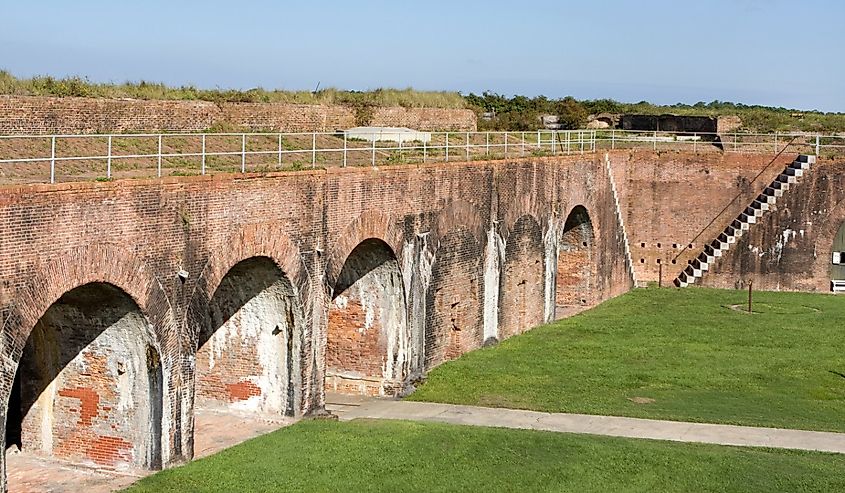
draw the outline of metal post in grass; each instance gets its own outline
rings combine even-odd
[[[158,142],[157,165],[157,176],[160,178],[162,174],[162,134],[158,134]]]
[[[752,312],[752,301],[753,293],[752,295],[753,285],[753,280],[749,282],[748,299],[748,313],[751,314]]]
[[[206,135],[202,133],[201,140],[201,175],[205,175],[206,165]]]
[[[51,149],[50,172],[50,184],[55,183],[55,161],[56,137],[52,135],[51,140]]]
[[[107,178],[111,178],[111,172],[112,150],[112,137],[110,134],[108,137],[108,142],[107,165]]]
[[[316,132],[312,132],[312,160],[311,164],[312,168],[314,168],[316,163]]]
[[[242,134],[242,138],[241,161],[241,173],[245,173],[245,168],[246,146],[246,134]]]

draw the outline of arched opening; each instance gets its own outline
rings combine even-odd
[[[162,390],[163,378],[159,353],[154,344],[152,327],[132,298],[120,289],[106,283],[91,283],[68,291],[47,310],[33,328],[23,350],[10,397],[7,418],[6,448],[18,447],[22,452],[54,457],[75,463],[96,466],[154,469],[161,467]]]
[[[213,294],[209,307],[208,322],[200,331],[196,361],[196,404],[198,408],[292,416],[299,411],[301,362],[299,357],[301,342],[302,310],[292,283],[273,261],[266,257],[255,257],[241,261],[230,269]]]
[[[840,292],[845,292],[845,223],[843,223],[834,239],[832,251],[833,255],[831,273],[832,286],[835,291]]]
[[[326,390],[344,393],[374,395],[394,395],[400,392],[410,367],[410,343],[403,283],[398,261],[392,249],[383,241],[371,238],[363,241],[349,254],[333,287],[331,304],[329,308],[326,362]]]
[[[425,366],[426,371],[446,361],[457,358],[464,353],[480,347],[483,342],[483,274],[482,266],[483,252],[477,240],[465,230],[458,230],[449,233],[442,238],[438,247],[432,267],[430,282],[426,297]]]
[[[544,323],[544,253],[542,229],[533,217],[526,215],[517,220],[506,241],[504,262],[501,277],[501,294],[499,316],[499,333],[502,340]]]
[[[565,223],[559,243],[555,288],[556,318],[567,316],[595,304],[596,298],[595,290],[597,271],[594,232],[588,211],[582,206],[577,206],[570,213]]]

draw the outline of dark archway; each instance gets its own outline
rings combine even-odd
[[[431,270],[431,279],[426,296],[425,363],[426,371],[446,361],[454,359],[469,351],[481,347],[483,340],[483,270],[482,265],[484,254],[478,241],[466,230],[460,229],[446,234],[440,241]]]
[[[499,336],[502,340],[544,323],[545,292],[544,277],[544,250],[542,229],[537,221],[530,215],[524,215],[517,220],[506,240],[504,261],[501,278],[499,321]]]
[[[835,236],[832,249],[833,255],[831,270],[831,280],[838,281],[845,281],[845,223],[843,223]]]
[[[556,319],[585,307],[592,306],[596,301],[597,258],[594,232],[589,213],[584,207],[579,205],[572,209],[565,223],[559,242],[555,289]]]
[[[22,353],[9,401],[6,442],[7,448],[16,446],[27,452],[50,456],[77,463],[99,466],[156,469],[161,467],[162,390],[163,382],[160,354],[154,345],[152,327],[133,299],[118,287],[104,283],[90,283],[68,291],[50,306],[33,328]]]
[[[401,391],[405,379],[408,375],[411,362],[410,352],[411,344],[408,327],[403,280],[395,253],[383,240],[371,238],[363,241],[350,252],[332,289],[332,298],[329,310],[326,359],[326,390],[347,393],[377,395],[394,395]]]
[[[211,299],[207,321],[200,331],[196,361],[196,399],[198,407],[291,415],[298,413],[301,396],[300,360],[303,314],[294,287],[283,271],[269,257],[252,257],[238,263],[224,276]]]

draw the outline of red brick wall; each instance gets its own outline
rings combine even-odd
[[[698,255],[704,246],[715,238],[771,181],[795,155],[783,155],[756,182],[750,182],[772,159],[774,155],[754,155],[706,153],[700,154],[673,152],[618,152],[610,154],[611,164],[624,181],[617,180],[622,204],[626,211],[626,227],[638,280],[657,282],[662,263],[664,284],[669,284],[684,268],[688,260]],[[672,260],[688,245],[693,245],[672,264]],[[739,193],[739,197],[733,204],[729,204]],[[723,215],[718,213],[727,206]]]
[[[629,289],[622,250],[603,162],[595,155],[489,162],[457,163],[358,169],[337,169],[261,175],[228,175],[0,188],[0,313],[5,339],[4,356],[18,362],[31,330],[46,311],[65,292],[89,282],[107,282],[126,292],[149,322],[162,360],[161,463],[174,464],[191,457],[195,378],[208,364],[197,351],[202,330],[211,323],[215,294],[232,267],[252,257],[267,257],[289,281],[302,316],[300,347],[295,348],[290,386],[296,397],[295,413],[313,412],[322,408],[330,314],[330,292],[354,248],[371,237],[382,241],[394,255],[400,271],[392,285],[406,297],[407,328],[390,333],[397,351],[378,355],[394,382],[415,378],[425,371],[425,345],[438,349],[430,365],[478,345],[478,309],[485,297],[483,282],[473,284],[469,275],[481,268],[491,230],[507,245],[500,298],[500,337],[520,332],[544,320],[544,232],[578,203],[590,210],[597,246],[595,289],[599,300]],[[6,372],[0,380],[0,399],[9,395],[15,374]],[[466,294],[453,309],[454,295],[460,290]],[[252,395],[239,387],[233,397]],[[461,331],[451,329],[453,317]],[[120,436],[131,443],[132,435]]]
[[[0,96],[0,135],[117,133],[162,131],[167,132],[199,132],[217,126],[247,131],[317,132],[330,132],[356,126],[355,112],[346,106],[306,105],[279,103],[224,103],[220,105],[204,101],[179,101],[13,96]],[[374,113],[370,125],[385,126],[405,126],[426,131],[476,131],[476,117],[472,110],[419,108],[377,108]]]

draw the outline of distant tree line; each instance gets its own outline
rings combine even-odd
[[[835,132],[845,131],[845,113],[810,111],[729,102],[716,100],[708,103],[658,105],[644,101],[633,103],[624,103],[610,99],[578,100],[570,96],[559,99],[550,99],[544,96],[530,98],[520,95],[509,97],[485,90],[480,96],[472,93],[464,97],[468,106],[479,114],[479,130],[498,130],[521,131],[535,130],[542,127],[541,116],[546,115],[556,115],[563,129],[584,128],[589,116],[603,113],[620,114],[665,114],[715,116],[738,115],[743,121],[743,130],[762,132],[782,131]],[[484,118],[485,113],[493,118]]]

